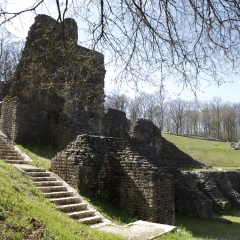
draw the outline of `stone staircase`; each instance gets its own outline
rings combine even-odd
[[[24,156],[18,151],[17,151],[15,147],[5,136],[0,134],[0,158],[3,160],[8,163],[15,164],[27,164],[30,162],[27,160],[25,160]]]
[[[64,181],[59,181],[56,177],[52,176],[52,173],[47,171],[44,169],[34,167],[20,166],[21,170],[25,172],[25,173],[33,182],[36,187],[43,192],[44,196],[50,200],[50,202],[54,203],[59,210],[66,213],[70,217],[78,221],[79,222],[92,225],[102,223],[102,217],[96,214],[96,211],[88,209],[88,205],[80,196],[76,196],[73,191],[69,191],[67,186],[62,182]]]
[[[85,201],[82,198],[77,192],[68,185],[56,175],[44,169],[29,165],[30,161],[27,161],[20,151],[5,136],[0,133],[0,159],[8,163],[12,164],[18,169],[28,176],[33,182],[36,187],[43,192],[44,196],[57,206],[56,208],[65,213],[70,217],[74,219],[79,222],[90,225],[94,226],[98,226],[102,224],[108,223],[108,221],[90,205]]]

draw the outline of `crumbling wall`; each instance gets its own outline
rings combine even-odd
[[[139,119],[133,124],[126,118],[126,114],[121,111],[109,108],[105,111],[104,118],[104,130],[103,132],[105,136],[114,137],[120,137],[126,140],[142,155],[148,158],[149,161],[156,166],[161,167],[179,167],[200,168],[207,167],[202,163],[192,158],[192,157],[178,149],[175,145],[169,142],[161,136],[161,132],[159,128],[151,121],[146,119]]]
[[[105,202],[110,202],[133,215],[137,216],[141,219],[154,222],[158,222],[172,224],[174,220],[174,188],[172,180],[167,175],[153,165],[146,159],[135,151],[123,139],[86,135],[79,135],[75,141],[68,145],[67,149],[59,153],[52,161],[51,169],[70,184],[80,189],[80,192],[89,194]]]
[[[12,82],[13,82],[9,94],[4,100],[3,105],[7,102],[12,102],[16,100],[20,103],[29,105],[27,116],[31,117],[33,111],[41,115],[42,111],[46,112],[51,123],[51,127],[46,129],[51,142],[54,142],[60,135],[51,133],[51,128],[57,128],[61,131],[65,124],[57,118],[57,124],[53,127],[52,112],[59,116],[66,115],[71,122],[71,126],[80,124],[90,126],[93,132],[102,132],[104,89],[104,80],[105,72],[103,55],[99,53],[77,45],[78,35],[78,31],[76,23],[73,19],[65,19],[63,23],[57,22],[49,16],[43,15],[38,15],[30,29],[26,40],[26,44]],[[2,128],[5,131],[10,131],[4,119],[8,117],[3,114],[2,119],[3,119]],[[42,119],[39,119],[29,133],[34,132],[41,124]],[[15,123],[15,133],[19,132],[18,125]],[[31,137],[27,138],[27,132],[25,132],[26,138],[29,142]],[[77,134],[81,133],[79,126]],[[19,116],[20,115],[16,115],[16,122]],[[10,105],[6,104],[5,109]],[[55,133],[59,133],[56,129]],[[11,135],[16,137],[16,134]]]
[[[128,131],[129,133],[130,125],[130,120],[127,119],[126,114],[125,112],[118,110],[110,108],[107,108],[104,113],[104,128],[103,135],[106,136],[121,138],[128,140],[130,137]]]
[[[233,207],[240,208],[240,194],[239,190],[240,184],[240,175],[239,171],[210,172],[181,172],[180,170],[167,168],[166,171],[174,175],[175,189],[175,195],[176,211],[181,212],[189,216],[193,216],[198,217],[205,219],[211,217],[212,212],[221,213],[229,213]]]

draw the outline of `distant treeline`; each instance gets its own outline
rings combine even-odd
[[[238,141],[240,140],[240,103],[223,102],[221,98],[217,97],[213,97],[211,101],[198,101],[196,100],[188,101],[181,98],[172,99],[168,97],[165,91],[156,92],[152,94],[141,92],[138,96],[133,99],[116,91],[113,91],[106,95],[105,103],[105,107],[109,107],[120,110],[125,111],[129,119],[134,122],[139,118],[145,118],[154,122],[162,131],[177,134],[185,134],[196,135],[211,138],[216,138],[221,140]]]

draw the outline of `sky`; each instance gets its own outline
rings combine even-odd
[[[229,102],[236,103],[240,102],[240,76],[232,76],[230,77],[226,77],[226,83],[220,86],[216,85],[210,85],[206,82],[201,82],[201,90],[197,91],[197,98],[202,101],[206,101],[210,100],[214,97],[219,97],[225,102]],[[18,18],[14,19],[11,24],[6,25],[7,29],[16,36],[23,39],[27,38],[28,31],[31,25],[33,24],[35,15],[31,14],[25,14]],[[178,97],[189,100],[193,100],[195,97],[191,91],[183,90],[181,85],[174,84],[174,80],[168,79],[164,83],[164,87],[167,91],[169,95],[172,99]],[[35,0],[9,0],[8,11],[12,12],[21,10],[35,2]],[[105,91],[107,92],[120,87],[111,80],[114,78],[114,72],[112,68],[106,66],[105,85]],[[56,9],[51,7],[51,0],[45,0],[45,5],[37,10],[37,13],[50,15],[52,18],[56,17]],[[153,93],[159,89],[159,87],[154,87],[142,82],[138,87],[138,91],[145,91],[149,93]],[[122,84],[120,91],[130,97],[134,98],[137,93],[135,89]],[[79,31],[79,36],[83,35]],[[78,22],[78,26],[82,25]]]

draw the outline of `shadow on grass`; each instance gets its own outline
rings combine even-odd
[[[212,218],[207,220],[203,220],[195,218],[185,216],[181,214],[177,214],[176,216],[176,220],[175,225],[184,228],[192,233],[193,236],[197,238],[210,239],[229,239],[240,240],[240,209],[233,209],[231,214],[226,215],[222,215],[214,214]],[[225,224],[220,222],[215,219],[219,217],[221,217],[226,218],[232,221],[232,224]]]
[[[137,218],[133,217],[129,214],[115,206],[109,203],[104,203],[99,200],[93,198],[88,196],[89,197],[84,197],[84,199],[94,206],[98,211],[108,219],[118,224],[119,224],[123,225],[128,224],[137,220]]]
[[[22,144],[21,146],[26,150],[40,157],[45,158],[50,160],[56,156],[57,152],[61,151],[60,150],[58,147],[50,145],[38,144]]]

